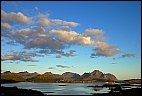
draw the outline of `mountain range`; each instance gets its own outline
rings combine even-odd
[[[40,74],[36,72],[32,73],[27,72],[27,71],[16,73],[15,73],[8,71],[1,73],[1,81],[8,80],[18,81],[18,82],[20,81],[25,82],[23,81],[28,82],[26,81],[31,82],[47,82],[51,83],[60,82],[90,82],[105,81],[117,81],[116,75],[115,77],[113,74],[109,73],[106,74],[98,70],[94,70],[93,72],[89,73],[85,73],[81,75],[80,75],[76,73],[70,72],[66,72],[60,75],[61,74],[54,74],[50,72],[45,72],[44,74]]]

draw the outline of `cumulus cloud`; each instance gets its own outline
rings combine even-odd
[[[10,30],[12,27],[10,24],[1,22],[1,28],[3,29]]]
[[[4,22],[14,23],[18,23],[23,24],[32,22],[31,21],[31,19],[23,14],[23,13],[20,12],[16,13],[13,12],[7,13],[5,11],[1,10],[1,21]]]
[[[93,58],[96,56],[104,56],[109,57],[107,56],[112,56],[119,53],[119,49],[115,46],[107,43],[104,35],[105,32],[104,31],[100,29],[96,29],[90,28],[85,30],[84,33],[80,34],[78,32],[74,31],[72,31],[71,27],[76,27],[80,24],[79,23],[61,20],[59,19],[50,19],[48,14],[41,14],[37,16],[35,16],[36,20],[35,21],[26,16],[22,13],[21,12],[15,13],[14,12],[6,13],[5,11],[1,10],[1,27],[6,30],[6,32],[2,31],[2,35],[9,38],[12,41],[10,41],[6,44],[14,44],[14,43],[22,45],[24,49],[28,50],[31,49],[40,49],[37,51],[38,55],[36,53],[35,56],[42,56],[50,54],[55,54],[56,56],[56,58],[60,58],[63,56],[68,57],[77,55],[75,53],[75,51],[64,52],[65,47],[66,48],[69,48],[71,45],[88,46],[92,47],[94,49],[92,55],[91,53],[91,58]],[[24,28],[13,30],[12,25],[13,24],[26,24],[32,22],[30,21],[34,21],[32,23],[33,25],[28,28]],[[9,55],[11,56],[7,56],[1,57],[4,59],[2,60],[7,60],[9,58],[13,60],[15,59],[15,61],[17,57],[13,55]],[[20,57],[20,60],[25,61],[28,61],[28,59],[26,59],[22,60]],[[29,59],[29,61],[32,61],[32,59]],[[34,8],[38,10],[36,7]],[[122,57],[126,57],[128,56],[124,56]],[[13,31],[8,31],[11,30]]]
[[[70,31],[58,30],[51,30],[50,32],[55,35],[56,35],[58,39],[67,43],[72,43],[80,45],[90,45],[91,43],[90,37],[85,37],[81,35],[74,31]]]
[[[25,48],[29,49],[33,48],[37,48],[46,49],[46,48],[53,49],[63,49],[64,47],[64,45],[60,41],[53,38],[46,32],[44,30],[41,26],[40,28],[26,29],[19,30],[15,32],[13,32],[13,35],[16,41],[21,44],[24,45]]]
[[[135,54],[130,53],[126,53],[122,55],[122,58],[128,58],[135,57]]]
[[[57,36],[57,39],[58,37],[60,41],[61,40],[65,42],[70,42],[68,43],[73,42],[74,38],[78,35],[75,31],[71,31],[67,32],[69,31],[57,30],[51,30],[50,32]]]
[[[56,65],[57,67],[64,68],[71,68],[68,66],[60,65]]]
[[[39,14],[39,24],[42,26],[49,26],[50,21],[49,21],[47,13],[46,15],[41,14],[40,16]]]
[[[86,37],[79,35],[80,36],[75,37],[73,42],[80,45],[91,45],[92,43],[91,38],[90,37]]]
[[[94,50],[95,52],[95,53],[91,55],[96,56],[103,56],[107,57],[112,56],[119,53],[120,51],[120,49],[115,46],[108,44],[104,42],[97,42],[97,43]]]

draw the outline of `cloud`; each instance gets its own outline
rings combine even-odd
[[[76,56],[75,52],[77,51],[73,50],[69,50],[71,51],[64,53],[66,52],[61,51],[63,52],[55,52],[57,53],[56,58],[61,58],[63,56],[67,57]]]
[[[48,15],[44,15],[42,14],[40,15],[39,16],[39,21],[38,21],[41,26],[49,26],[50,20],[49,22]]]
[[[5,11],[1,10],[2,21],[1,22],[1,27],[6,30],[4,32],[2,29],[2,36],[9,38],[6,40],[8,40],[7,44],[21,44],[25,51],[26,50],[31,50],[33,49],[38,53],[34,55],[37,56],[42,56],[51,54],[55,54],[57,59],[58,58],[65,56],[65,57],[76,56],[75,52],[71,51],[67,52],[64,52],[64,49],[71,47],[72,45],[87,46],[91,47],[94,49],[93,52],[90,57],[93,58],[96,56],[106,56],[104,57],[112,56],[119,53],[120,50],[116,46],[109,44],[106,42],[106,38],[104,35],[105,32],[104,31],[100,29],[96,29],[90,28],[85,30],[84,33],[80,34],[77,32],[72,30],[72,27],[76,27],[80,24],[79,23],[57,19],[50,19],[48,14],[41,14],[37,16],[34,16],[32,19],[26,16],[22,13],[21,12],[15,13],[14,12],[6,13]],[[15,29],[13,26],[13,24],[26,24],[31,22],[32,20],[32,26],[26,28],[21,26],[21,29]],[[32,59],[26,59],[22,60],[20,57],[20,60],[25,61],[32,61]],[[14,59],[17,58],[16,56],[12,55],[14,57],[10,57]],[[11,58],[9,57],[3,57],[4,59],[2,60],[5,60],[5,58]],[[36,6],[35,9],[37,9]]]
[[[2,30],[5,29],[6,30],[10,30],[12,27],[10,24],[1,22],[1,26]]]
[[[15,38],[16,42],[20,43],[20,44],[24,45],[24,48],[29,49],[34,48],[47,49],[45,48],[52,49],[63,49],[64,47],[64,45],[59,40],[52,38],[49,34],[49,33],[44,31],[44,28],[40,27],[36,28],[28,28],[19,30],[15,32],[13,32],[13,37]]]
[[[67,32],[69,31],[57,30],[51,30],[50,32],[55,35],[56,35],[59,40],[69,43],[73,42],[74,38],[79,34],[74,31],[71,31]]]
[[[29,66],[37,66],[35,65],[26,65]]]
[[[71,31],[57,30],[52,30],[49,32],[57,36],[58,39],[66,43],[72,43],[80,45],[90,45],[91,43],[90,37],[85,37],[81,35],[80,35],[76,32],[75,31]]]
[[[54,67],[50,67],[47,69],[56,69]]]
[[[4,22],[15,23],[24,24],[32,22],[31,21],[31,19],[23,14],[23,13],[20,12],[16,13],[13,12],[7,13],[5,11],[1,10],[1,21]]]
[[[115,46],[108,44],[104,42],[97,42],[97,43],[94,50],[95,53],[91,54],[94,56],[103,56],[107,57],[112,56],[119,53],[120,51],[120,49]]]
[[[73,22],[64,21],[59,19],[51,19],[51,22],[55,24],[56,25],[60,25],[64,26],[75,27],[79,25],[79,23]]]
[[[66,31],[70,31],[72,29],[68,26],[62,26],[61,25],[60,30]]]
[[[56,64],[57,67],[64,68],[71,68],[69,66],[57,65]]]
[[[135,57],[135,54],[130,53],[126,53],[122,55],[122,58],[128,58]]]
[[[115,63],[110,63],[113,64],[117,64]]]
[[[117,58],[112,58],[113,61],[117,60],[115,59]]]
[[[66,26],[75,27],[79,25],[78,23],[72,22],[63,21],[63,25]]]
[[[62,25],[63,21],[59,19],[51,19],[51,22],[57,25]]]
[[[73,42],[80,45],[91,45],[92,44],[91,39],[90,37],[85,37],[80,35],[76,37],[75,37]]]
[[[61,54],[57,54],[56,57],[57,58],[61,58],[63,56]]]
[[[102,34],[104,33],[103,30],[97,29],[93,29],[89,28],[91,29],[86,29],[84,34],[83,35],[85,36],[89,36]]]
[[[20,52],[16,51],[12,51],[7,54],[1,56],[1,61],[12,60],[12,61],[16,61],[19,60],[17,61],[30,62],[38,62],[38,60],[33,60],[32,57],[36,56],[36,53],[26,52],[27,51]]]

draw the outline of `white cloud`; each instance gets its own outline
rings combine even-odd
[[[120,51],[120,49],[115,46],[108,44],[104,42],[97,42],[97,43],[94,50],[96,52],[91,55],[95,56],[93,55],[98,56],[106,56],[107,57],[112,56],[119,53]]]
[[[94,35],[103,34],[104,33],[103,30],[97,29],[86,29],[84,34],[82,35],[86,36],[90,36]]]
[[[11,25],[7,23],[2,23],[1,21],[1,28],[4,29],[10,30],[12,27]]]
[[[67,26],[71,27],[75,27],[79,25],[79,23],[73,22],[64,21],[59,19],[51,19],[51,22],[57,25]]]
[[[63,21],[59,19],[51,19],[51,22],[57,25],[59,25],[63,24]]]
[[[23,24],[32,22],[31,21],[31,19],[26,16],[22,13],[21,12],[15,13],[14,12],[6,13],[5,11],[1,10],[1,21],[4,22],[14,23],[18,23]]]
[[[39,20],[40,25],[44,26],[48,26],[49,24],[49,20],[46,18],[40,18],[40,22]]]
[[[73,42],[74,38],[79,34],[74,31],[70,31],[58,30],[51,30],[50,32],[57,36],[59,39],[60,40],[64,41],[65,42],[69,43]]]
[[[74,38],[74,43],[81,45],[91,45],[92,43],[91,38],[89,37],[85,37],[81,35],[78,36]]]
[[[79,25],[78,23],[72,22],[63,21],[63,25],[66,26],[75,27]]]

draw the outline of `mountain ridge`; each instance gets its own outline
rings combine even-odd
[[[115,77],[113,74],[109,73],[104,73],[98,70],[95,70],[89,73],[85,73],[81,75],[80,75],[77,73],[70,72],[66,72],[60,75],[61,74],[55,74],[51,72],[46,72],[42,74],[36,73],[38,72],[30,73],[28,71],[20,72],[16,73],[8,71],[1,73],[1,79],[10,80],[21,81],[36,82],[54,82],[52,83],[57,82],[90,82],[105,81],[117,81],[116,75]]]

